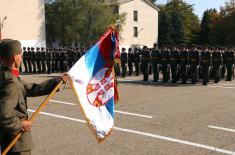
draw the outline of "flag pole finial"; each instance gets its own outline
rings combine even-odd
[[[113,25],[113,29],[118,29],[118,28],[120,24],[120,19],[116,20],[116,22],[114,26]]]

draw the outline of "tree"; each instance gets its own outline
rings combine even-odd
[[[235,32],[233,31],[235,28],[235,11],[233,7],[232,3],[225,3],[225,6],[221,8],[221,10],[219,14],[217,15],[216,22],[213,23],[213,25],[211,35],[211,43],[212,45],[231,46],[235,46]]]
[[[187,3],[182,0],[170,0],[166,5],[162,5],[158,6],[161,10],[159,14],[159,42],[162,43],[194,43],[198,41],[198,35],[200,31],[200,26],[198,17],[193,13],[193,5],[191,5]],[[160,25],[163,24],[165,25]],[[163,32],[165,33],[160,33]]]
[[[107,28],[115,23],[117,19],[122,18],[118,14],[114,14],[111,5],[104,5],[104,0],[46,0],[46,28],[47,40],[51,42],[52,41],[56,41],[61,42],[63,46],[68,45],[74,42],[79,42],[87,46],[93,43],[104,33]]]
[[[233,0],[229,0],[231,1],[226,2],[224,6],[220,8],[222,9],[218,13],[215,9],[205,10],[203,18],[201,24],[201,32],[200,37],[202,42],[200,43],[206,43],[212,45],[231,46],[235,46],[235,32],[233,31],[235,28],[235,10]]]
[[[213,27],[217,21],[218,17],[218,13],[217,13],[216,9],[209,9],[211,10],[206,10],[204,13],[201,24],[201,28],[200,39],[201,43],[205,44],[209,44],[211,43],[212,31]]]
[[[171,26],[172,30],[171,35],[172,42],[178,44],[183,43],[184,37],[184,33],[183,22],[182,18],[176,10],[174,10],[173,12],[172,10],[171,21]]]
[[[170,16],[165,9],[164,6],[159,6],[160,10],[161,10],[159,18],[159,43],[160,45],[169,43],[170,42],[171,42],[170,32],[171,24],[170,20],[171,20]]]

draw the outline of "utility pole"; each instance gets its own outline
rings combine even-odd
[[[0,16],[0,41],[2,38],[2,33],[4,21],[8,18],[7,17],[6,15],[2,21]]]

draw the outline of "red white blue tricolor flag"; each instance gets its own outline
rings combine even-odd
[[[79,100],[82,109],[86,118],[88,124],[95,136],[98,142],[100,142],[105,139],[107,135],[111,132],[114,124],[114,105],[118,100],[118,94],[115,81],[114,72],[113,74],[114,59],[119,59],[120,55],[118,44],[118,34],[116,30],[111,27],[92,48],[83,56],[76,63],[70,70],[68,73],[71,77],[73,83],[73,87],[76,94]]]

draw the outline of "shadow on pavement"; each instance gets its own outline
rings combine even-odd
[[[188,83],[184,84],[182,84],[180,80],[178,83],[170,83],[172,82],[165,83],[160,81],[158,82],[147,81],[137,80],[118,80],[118,84],[132,84],[139,85],[152,86],[167,87],[183,87],[198,86],[202,86],[206,87],[200,83],[202,83],[203,82],[199,80],[196,84],[189,83],[191,82],[189,80]]]

